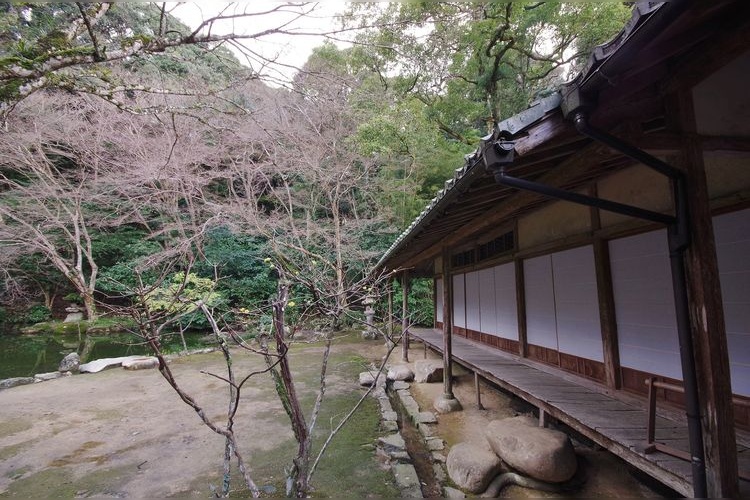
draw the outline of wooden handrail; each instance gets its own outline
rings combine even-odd
[[[645,381],[645,384],[648,386],[652,385],[657,388],[660,388],[680,393],[684,393],[684,388],[680,385],[670,383],[656,380],[653,376]],[[750,407],[750,399],[733,396],[732,399],[732,403],[736,405],[746,407]]]
[[[647,445],[644,450],[645,455],[658,451],[662,452],[687,461],[691,461],[691,457],[689,453],[655,441],[656,399],[656,389],[663,389],[679,393],[684,393],[684,388],[676,384],[659,381],[654,377],[650,377],[644,381],[648,388],[647,439]],[[732,402],[737,405],[746,407],[750,406],[750,400],[733,397]],[[744,480],[750,480],[750,475],[739,471],[739,477]]]

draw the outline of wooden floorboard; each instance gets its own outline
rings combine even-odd
[[[574,429],[582,433],[607,449],[616,453],[624,460],[688,497],[692,496],[691,473],[691,463],[660,452],[645,454],[647,415],[645,408],[641,405],[622,401],[602,390],[593,389],[590,382],[575,383],[570,376],[552,373],[542,366],[533,366],[532,362],[474,342],[455,335],[452,340],[452,353],[455,361],[555,416]],[[688,450],[687,423],[657,416],[654,440],[684,451]],[[412,329],[411,335],[441,354],[443,345],[442,332],[431,329]],[[750,450],[739,444],[738,457],[741,472],[750,474]]]

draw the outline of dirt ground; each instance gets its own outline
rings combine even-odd
[[[156,370],[128,371],[117,368],[94,374],[84,374],[0,391],[0,498],[119,498],[210,497],[210,484],[219,489],[224,441],[201,423],[194,411],[184,404]],[[279,403],[269,376],[263,375],[243,390],[243,401],[235,428],[255,482],[270,496],[283,496],[284,466],[289,466],[295,448],[287,417]],[[332,446],[328,461],[322,462],[315,480],[322,487],[316,496],[329,496],[338,491],[350,491],[354,497],[397,495],[390,472],[378,467],[371,447],[379,432],[379,414],[374,400]],[[330,359],[326,406],[319,419],[320,432],[326,434],[332,420],[342,415],[361,394],[356,377],[368,359],[360,354],[371,350],[371,346],[361,342],[337,347]],[[182,357],[170,364],[178,381],[207,409],[207,414],[223,424],[227,406],[225,383],[200,371],[221,373],[222,360],[219,352]],[[316,393],[321,347],[293,348],[293,363],[297,366],[303,403],[309,409]],[[237,355],[234,367],[239,374],[264,367],[258,356]],[[247,489],[231,496],[246,496]]]
[[[644,477],[636,478],[640,474],[615,456],[592,443],[586,443],[572,435],[579,462],[579,473],[584,481],[582,488],[564,495],[528,489],[512,485],[502,490],[501,497],[560,498],[580,497],[589,498],[660,498],[676,496],[672,491]],[[446,441],[446,456],[451,446],[463,442],[477,442],[484,439],[482,431],[490,421],[523,414],[533,416],[533,407],[524,402],[480,381],[481,402],[485,409],[481,410],[477,407],[473,374],[454,364],[454,394],[464,407],[462,411],[438,416],[438,433]],[[443,383],[412,384],[411,392],[422,408],[431,409],[433,403],[443,392]],[[419,348],[413,354],[412,362],[424,356]],[[428,358],[441,359],[430,352]]]
[[[224,440],[207,429],[155,370],[127,371],[118,368],[95,374],[81,375],[0,391],[0,498],[205,498],[211,496],[210,484],[219,487]],[[372,444],[380,433],[378,410],[374,400],[366,405],[351,426],[338,438],[316,476],[316,497],[398,497],[390,471],[378,465]],[[243,389],[244,401],[235,426],[254,478],[267,496],[283,496],[283,470],[293,455],[294,443],[286,418],[267,377]],[[481,439],[480,429],[491,420],[532,411],[518,400],[482,385],[482,400],[486,410],[476,409],[472,374],[464,373],[456,378],[455,393],[464,406],[464,411],[439,417],[438,431],[449,447],[460,442]],[[344,414],[361,392],[355,381],[357,373],[384,352],[381,343],[358,341],[337,346],[329,363],[328,407],[319,419],[320,433],[324,435],[334,420]],[[576,495],[591,497],[660,497],[660,493],[634,478],[628,467],[609,453],[574,441],[588,481]],[[226,405],[226,384],[201,372],[219,372],[222,364],[218,352],[181,358],[170,364],[178,380],[208,411],[208,415],[222,423]],[[306,346],[293,349],[293,360],[298,372],[303,402],[309,408],[316,393],[321,347]],[[412,392],[422,408],[429,411],[443,384],[412,384]],[[235,367],[240,374],[263,366],[258,357],[236,356]],[[512,486],[504,489],[503,496],[555,497],[559,496]],[[233,497],[245,497],[248,491],[234,491]]]

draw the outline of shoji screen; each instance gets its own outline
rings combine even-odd
[[[552,349],[558,350],[556,327],[554,293],[551,256],[545,256],[524,260],[525,299],[526,305],[527,339],[528,343]]]
[[[495,287],[495,277],[494,268],[489,268],[478,271],[479,287],[480,330],[480,332],[492,335],[498,335],[497,313],[497,309]]]
[[[479,284],[479,273],[475,271],[473,272],[466,273],[465,278],[465,284],[466,292],[465,296],[466,318],[466,328],[475,331],[480,331],[480,303],[479,299],[480,295]]]
[[[720,277],[730,363],[732,389],[735,394],[750,396],[750,209],[739,211],[714,217],[714,230]]]
[[[465,299],[465,285],[464,274],[459,274],[452,277],[453,291],[453,325],[458,327],[465,328],[466,326]]]
[[[672,284],[668,252],[666,229],[614,240],[609,244],[621,366],[682,380]]]
[[[442,278],[436,279],[435,292],[436,296],[434,301],[436,305],[435,318],[437,322],[443,322],[443,282]]]
[[[513,340],[519,340],[518,329],[515,264],[512,262],[493,268],[495,292],[494,295],[496,307],[497,327],[497,334],[501,337]]]
[[[603,354],[593,247],[586,246],[552,254],[552,264],[558,345],[561,352],[597,361],[603,361]]]

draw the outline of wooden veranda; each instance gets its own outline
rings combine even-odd
[[[691,466],[689,462],[658,451],[646,454],[648,414],[645,401],[639,398],[604,388],[575,376],[561,376],[559,369],[552,372],[542,364],[488,347],[458,336],[452,336],[452,359],[477,375],[524,400],[613,453],[628,463],[685,496],[692,497]],[[656,416],[655,441],[683,451],[688,451],[688,434],[686,420],[677,412],[660,409]],[[410,328],[410,338],[441,354],[443,350],[442,332],[436,329]],[[738,430],[737,447],[740,477],[750,477],[750,434]],[[743,497],[750,496],[750,481],[740,479],[740,490]]]

